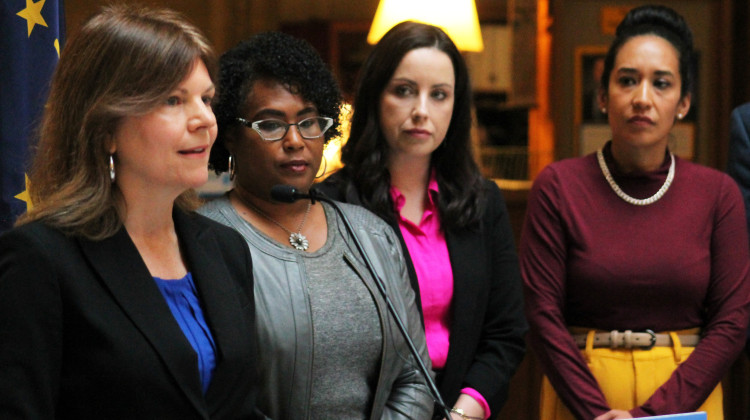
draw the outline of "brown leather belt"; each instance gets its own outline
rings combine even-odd
[[[593,347],[597,348],[606,347],[614,349],[642,349],[646,350],[656,346],[661,347],[672,347],[674,344],[669,333],[655,333],[651,330],[637,331],[626,330],[622,331],[613,330],[609,332],[595,332],[593,339]],[[686,347],[695,347],[700,340],[699,329],[695,328],[690,330],[676,331],[679,337],[680,345]],[[586,348],[586,342],[588,333],[577,333],[584,329],[577,327],[571,328],[572,336],[576,344],[580,348]]]

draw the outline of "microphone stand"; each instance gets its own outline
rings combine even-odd
[[[325,202],[332,206],[337,213],[341,218],[348,233],[352,238],[358,252],[362,257],[369,272],[373,278],[386,304],[388,309],[394,320],[421,372],[429,389],[434,401],[444,413],[445,419],[451,420],[450,411],[445,404],[433,379],[430,374],[412,340],[406,328],[398,314],[386,291],[383,281],[375,271],[371,262],[348,219],[335,201],[329,198],[312,188],[310,189],[309,194],[300,193],[294,187],[288,186],[274,186],[271,190],[271,194],[274,199],[285,202],[293,202],[299,199],[309,199],[313,205],[316,200]]]

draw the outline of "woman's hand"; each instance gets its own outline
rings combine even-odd
[[[602,420],[623,419],[628,419],[633,418],[631,414],[628,411],[622,410],[613,409],[608,412],[597,417],[593,420]]]
[[[468,395],[464,394],[460,394],[460,395],[453,408],[459,408],[463,409],[466,416],[483,419],[485,418],[485,414],[483,409],[481,405],[475,399]],[[463,417],[455,413],[451,413],[451,420],[463,420]]]

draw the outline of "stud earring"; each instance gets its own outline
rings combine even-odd
[[[607,109],[606,107],[602,107],[600,110],[602,114],[606,114],[607,113]]]
[[[679,119],[677,120],[681,120],[683,119],[683,115],[682,113],[678,113],[677,118]]]

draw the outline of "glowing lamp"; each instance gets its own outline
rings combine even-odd
[[[406,20],[410,20],[437,26],[444,30],[454,42],[459,50],[466,51],[478,52],[483,50],[483,43],[475,4],[475,0],[380,0],[376,13],[366,41],[371,44],[377,43],[384,34],[395,25]]]

